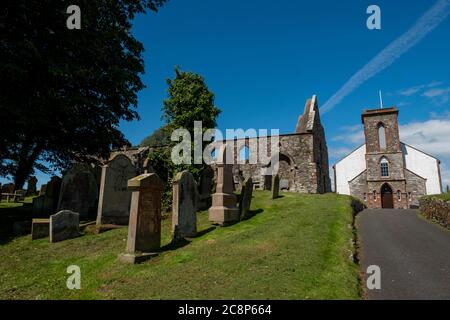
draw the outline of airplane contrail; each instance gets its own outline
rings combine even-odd
[[[410,29],[392,42],[367,63],[364,67],[357,72],[320,108],[320,112],[323,114],[331,110],[338,104],[348,95],[369,79],[377,74],[381,71],[389,66],[402,55],[422,40],[428,33],[432,31],[441,23],[445,20],[450,13],[450,0],[438,0],[435,4],[420,17]]]

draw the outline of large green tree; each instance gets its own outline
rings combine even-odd
[[[186,72],[177,67],[175,69],[175,79],[167,79],[168,89],[168,98],[164,100],[164,104],[162,109],[163,113],[162,119],[166,121],[166,127],[169,132],[179,128],[184,128],[189,130],[193,136],[194,126],[194,121],[202,121],[203,131],[216,127],[216,117],[220,114],[221,110],[214,105],[214,95],[207,86],[202,76],[192,72]]]
[[[174,146],[177,142],[170,141],[171,134],[174,130],[182,128],[189,130],[193,139],[194,125],[194,121],[201,121],[203,132],[208,129],[216,127],[216,120],[221,111],[214,103],[214,95],[209,89],[202,76],[192,72],[182,71],[179,67],[175,67],[175,79],[167,79],[168,89],[168,96],[164,101],[162,109],[162,118],[165,122],[165,126],[161,128],[162,132],[156,131],[151,141],[161,141],[161,139],[169,139],[169,145],[161,148],[154,148],[149,154],[149,158],[152,165],[158,174],[162,174],[162,178],[166,181],[166,189],[163,198],[163,203],[166,209],[170,207],[172,186],[171,181],[175,174],[183,170],[189,170],[198,181],[200,172],[204,169],[205,164],[175,165],[171,160],[171,146]],[[194,150],[192,141],[192,159]]]
[[[29,175],[37,168],[46,171],[45,163],[50,163],[54,168],[63,169],[72,161],[94,161],[98,158],[107,156],[112,147],[128,143],[118,128],[120,120],[130,121],[137,118],[137,94],[144,86],[139,76],[145,71],[142,56],[143,46],[131,33],[132,22],[136,14],[157,10],[166,0],[79,0],[75,2],[81,8],[81,30],[69,30],[66,26],[66,20],[70,15],[65,12],[74,1],[52,0],[7,0],[2,2],[0,12],[0,176],[13,176],[16,188],[21,188]]]

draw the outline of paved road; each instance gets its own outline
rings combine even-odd
[[[356,221],[360,248],[360,259],[362,270],[365,273],[369,265],[378,265],[381,270],[381,290],[368,290],[368,299],[450,299],[450,232],[419,217],[416,210],[402,210],[384,209],[382,210],[366,210],[358,214]]]

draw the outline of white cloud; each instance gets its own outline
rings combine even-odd
[[[414,147],[438,157],[450,157],[450,119],[432,119],[422,122],[414,122],[399,126],[401,141],[409,144]]]
[[[342,132],[341,134],[334,136],[331,140],[333,141],[337,141],[344,142],[353,146],[355,146],[364,143],[365,138],[362,125],[355,125],[351,126],[346,126],[342,127],[340,131]]]
[[[433,88],[442,84],[442,82],[434,81],[428,84],[424,84],[408,88],[400,90],[398,93],[399,95],[404,96],[408,96],[406,97],[412,96],[428,88]]]
[[[352,149],[348,147],[339,147],[335,148],[329,148],[329,156],[332,158],[337,159],[342,158],[346,156],[352,152]]]
[[[418,19],[412,27],[398,38],[392,42],[350,78],[323,106],[320,111],[323,114],[331,110],[347,96],[365,82],[389,66],[394,62],[402,55],[408,51],[422,40],[428,33],[432,31],[441,23],[446,19],[450,12],[450,0],[438,0],[435,4]]]

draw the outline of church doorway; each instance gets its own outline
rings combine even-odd
[[[381,196],[382,208],[394,208],[393,203],[393,195],[392,188],[388,185],[390,184],[385,183],[381,188]]]

